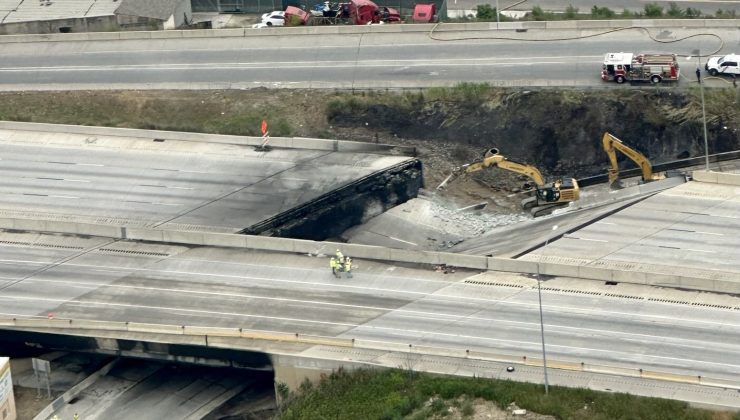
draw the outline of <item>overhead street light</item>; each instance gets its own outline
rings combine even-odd
[[[496,0],[496,19],[497,23],[496,28],[498,31],[499,27],[499,15],[500,11],[499,6],[499,0]]]
[[[540,266],[545,249],[549,242],[550,237],[548,235],[537,263],[537,276],[538,290],[539,310],[541,333],[542,352],[543,362],[543,367],[545,390],[545,395],[549,394],[549,384],[547,370],[547,364],[545,343],[544,328],[542,304],[541,285],[540,270]],[[558,225],[554,225],[551,230],[554,231],[558,229]]]
[[[700,86],[702,108],[703,130],[704,137],[705,157],[705,170],[709,171],[708,144],[706,119],[705,104],[703,82],[701,76],[701,56],[700,49],[696,49],[692,51],[692,55],[697,55],[698,65],[696,72],[697,82]],[[687,59],[691,59],[690,55]]]

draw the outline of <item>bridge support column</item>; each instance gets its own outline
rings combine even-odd
[[[305,358],[299,356],[271,355],[272,363],[274,371],[274,384],[276,399],[279,406],[282,402],[282,400],[292,392],[298,392],[301,384],[307,381],[317,384],[322,377],[329,376],[331,373],[340,368],[347,370],[356,368],[361,366],[351,362],[343,361],[334,361],[322,359]]]

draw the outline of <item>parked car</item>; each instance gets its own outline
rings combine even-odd
[[[272,24],[270,24],[263,22],[259,22],[261,23],[254,24],[251,26],[253,29],[266,28],[272,27]]]
[[[261,23],[263,23],[267,26],[284,26],[285,22],[285,11],[274,11],[272,12],[263,14],[261,18]]]
[[[731,54],[719,57],[710,57],[705,65],[705,69],[713,76],[720,74],[732,75],[736,76],[740,75],[740,55],[734,54]]]

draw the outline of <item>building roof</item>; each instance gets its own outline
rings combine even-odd
[[[50,20],[96,16],[104,16],[113,14],[119,3],[112,0],[23,0],[0,0],[0,10],[5,9],[4,5],[16,4],[0,19],[0,23],[7,23]]]
[[[168,20],[173,14],[177,5],[184,0],[120,0],[120,6],[116,10],[116,14],[120,14],[138,16],[152,18],[162,20]]]
[[[26,22],[101,16],[108,16],[116,14],[121,14],[154,18],[164,20],[168,19],[173,13],[177,4],[185,0],[52,0],[0,0],[0,24],[7,23]]]

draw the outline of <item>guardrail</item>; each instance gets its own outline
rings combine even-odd
[[[241,28],[219,29],[172,30],[164,31],[132,31],[85,33],[5,35],[0,36],[0,43],[36,42],[133,40],[207,38],[228,37],[319,35],[343,35],[350,34],[430,32],[433,28],[435,33],[449,32],[537,30],[572,30],[611,29],[627,27],[662,28],[736,28],[740,19],[634,19],[632,20],[593,20],[547,21],[495,22],[461,23],[444,23],[439,25],[429,24],[379,25],[343,25],[287,27],[264,29]]]
[[[63,319],[12,318],[0,318],[0,328],[29,329],[37,331],[41,329],[80,330],[87,334],[70,333],[70,335],[94,336],[94,331],[112,331],[124,333],[157,334],[156,342],[168,342],[161,335],[173,335],[200,338],[201,345],[215,347],[207,337],[223,337],[337,347],[407,353],[531,366],[543,367],[543,360],[538,358],[493,353],[456,347],[438,347],[397,342],[334,337],[306,334],[232,328],[105,321]],[[636,367],[615,366],[581,362],[548,359],[547,365],[548,369],[629,377],[740,390],[740,380],[734,380],[653,370]],[[255,346],[254,351],[265,352],[262,346]],[[141,340],[141,336],[137,335],[137,340]]]

